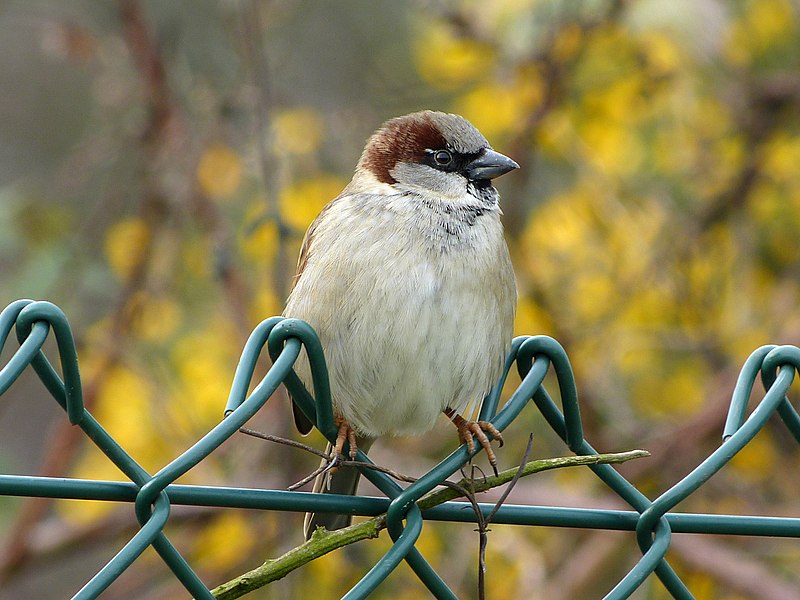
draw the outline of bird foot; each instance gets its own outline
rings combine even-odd
[[[499,447],[503,446],[504,441],[500,432],[493,424],[487,421],[473,421],[465,419],[450,409],[444,411],[452,420],[458,431],[459,440],[467,445],[469,452],[473,453],[475,449],[475,437],[486,453],[487,457],[496,476],[497,474],[497,460],[494,452],[490,445],[490,441],[486,433],[491,434],[499,443]]]
[[[343,451],[345,442],[349,442],[349,456],[351,460],[355,460],[357,455],[358,449],[356,439],[356,434],[347,421],[342,417],[336,417],[334,421],[335,425],[339,428],[337,437],[334,449],[337,456],[343,455]]]

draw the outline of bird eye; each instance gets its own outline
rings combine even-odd
[[[439,165],[449,165],[452,161],[452,157],[451,153],[445,150],[439,150],[434,153],[433,157],[435,162]]]

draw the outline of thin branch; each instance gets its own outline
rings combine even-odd
[[[304,450],[322,458],[324,462],[320,467],[294,484],[288,486],[288,490],[293,491],[308,483],[318,475],[335,467],[359,467],[378,471],[388,475],[397,480],[409,483],[417,482],[417,478],[405,475],[389,468],[372,463],[346,459],[342,456],[324,452],[310,446],[297,441],[243,427],[238,431],[257,438]]]
[[[303,450],[324,459],[331,460],[331,455],[306,444],[289,439],[244,427],[240,427],[238,432],[267,441],[273,442],[289,446]]]
[[[266,197],[267,218],[275,223],[278,236],[278,249],[273,268],[273,284],[277,297],[283,299],[287,295],[291,266],[288,244],[296,234],[282,218],[279,205],[279,197],[282,186],[281,176],[282,172],[281,166],[282,160],[275,147],[272,123],[275,102],[270,79],[269,67],[263,35],[264,24],[261,17],[265,4],[249,0],[244,0],[242,14],[242,27],[245,62],[252,90],[251,109],[255,124],[258,160]]]
[[[294,484],[288,486],[286,490],[294,491],[304,486],[316,478],[316,477],[333,469],[338,465],[338,456],[334,456],[331,461],[324,460],[320,466],[314,471]]]
[[[232,600],[284,577],[289,573],[315,559],[337,549],[363,540],[377,537],[382,529],[386,527],[386,515],[381,515],[336,531],[326,531],[319,529],[313,533],[309,540],[279,557],[268,561],[259,567],[215,588],[212,593],[217,599]],[[450,500],[464,496],[463,491],[456,488],[473,485],[472,493],[478,493],[507,483],[517,478],[548,470],[573,466],[616,463],[649,456],[648,451],[634,450],[629,452],[583,456],[572,456],[537,460],[526,463],[523,469],[515,468],[503,471],[497,475],[478,480],[465,479],[444,489],[431,492],[416,502],[423,511]]]
[[[528,461],[533,445],[533,434],[531,433],[524,453],[517,471],[513,478],[503,492],[491,511],[485,519],[478,519],[479,529],[479,559],[478,582],[478,596],[480,600],[485,600],[485,585],[486,565],[485,561],[486,549],[488,545],[488,527],[500,508],[506,500],[515,486],[522,476],[523,471]],[[476,514],[480,515],[480,510],[476,510]]]
[[[529,439],[518,469],[514,477],[504,491],[492,510],[486,518],[486,524],[488,525],[493,519],[499,509],[506,500],[517,483],[522,476],[523,470],[528,462],[529,457],[532,449],[533,441],[533,433],[529,434]]]
[[[169,106],[164,66],[144,13],[136,0],[119,0],[118,6],[124,37],[133,61],[139,69],[148,97],[149,118],[145,122],[141,137],[148,166],[155,163],[161,146],[167,146],[173,114]],[[150,233],[117,299],[105,344],[107,351],[102,357],[94,378],[84,385],[83,401],[86,408],[91,409],[99,391],[109,372],[120,360],[124,347],[119,341],[124,338],[136,316],[130,301],[136,291],[144,286],[149,276],[154,249],[164,226],[168,205],[160,189],[152,179],[147,178],[139,207],[140,217],[147,223]],[[30,532],[46,515],[53,501],[49,498],[26,499],[9,536],[0,570],[0,581],[4,580],[23,565],[30,556]],[[81,430],[62,420],[54,433],[47,436],[49,441],[39,472],[39,476],[60,477],[68,470],[84,437]],[[144,172],[149,173],[152,169],[146,168]]]

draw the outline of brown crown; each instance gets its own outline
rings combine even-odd
[[[424,156],[427,149],[440,149],[445,147],[445,137],[427,113],[416,113],[390,120],[370,137],[360,161],[360,166],[371,171],[380,182],[391,184],[396,183],[396,179],[392,176],[391,172],[398,162],[420,162]]]

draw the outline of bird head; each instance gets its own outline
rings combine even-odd
[[[519,167],[515,161],[492,149],[485,137],[467,120],[458,115],[431,111],[423,111],[392,119],[383,124],[369,139],[358,164],[353,184],[360,187],[369,181],[376,185],[390,186],[396,191],[432,192],[451,199],[463,198],[466,193],[477,198],[485,198],[488,190],[494,191],[491,185],[492,179]]]

